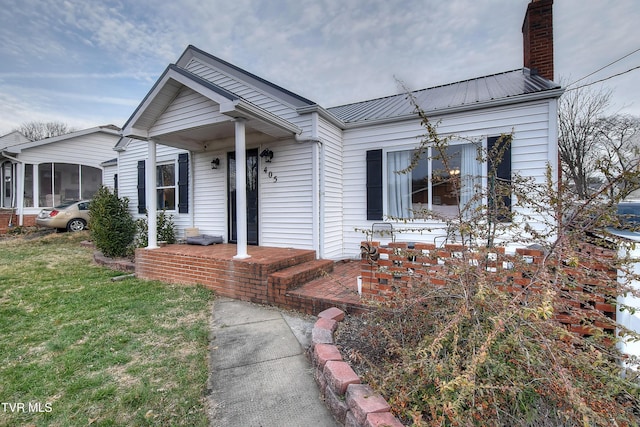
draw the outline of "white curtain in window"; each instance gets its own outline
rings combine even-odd
[[[411,192],[411,172],[407,173],[397,173],[397,171],[404,170],[410,165],[411,155],[411,151],[389,152],[387,158],[387,176],[388,216],[402,218],[412,218]]]
[[[477,151],[475,145],[471,144],[466,144],[461,147],[461,192],[460,197],[461,209],[466,209],[470,211],[474,210],[476,206],[480,203],[480,200],[473,200],[475,193],[479,187],[482,171],[482,165],[477,159]],[[467,205],[472,202],[474,204],[467,206]]]

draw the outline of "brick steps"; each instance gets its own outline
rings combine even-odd
[[[270,274],[269,279],[270,285],[282,290],[289,290],[297,288],[306,283],[333,271],[334,262],[330,260],[314,259],[305,261],[300,263],[280,270]]]
[[[314,315],[330,307],[338,307],[349,312],[361,312],[362,308],[356,289],[355,276],[360,272],[358,263],[335,263],[330,260],[316,260],[316,251],[303,249],[249,246],[249,259],[233,259],[238,249],[234,244],[224,244],[205,246],[175,244],[151,250],[141,248],[136,250],[135,273],[138,278],[178,284],[199,284],[221,296],[264,304],[269,304]]]
[[[274,274],[277,272],[281,272],[290,268],[295,268],[303,264],[311,262],[316,261],[316,255],[315,251],[311,250],[306,250],[286,258],[279,260],[275,261],[269,260],[268,265],[268,271],[270,271],[270,274]]]

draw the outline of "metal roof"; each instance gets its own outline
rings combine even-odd
[[[497,103],[535,94],[542,94],[548,91],[560,89],[559,85],[523,68],[519,69],[412,92],[418,104],[426,113],[441,112],[454,109],[471,108],[484,106],[488,103]],[[391,96],[328,108],[329,112],[346,124],[353,124],[384,120],[409,116],[415,114],[414,108],[408,99],[408,95],[404,93]],[[559,96],[561,92],[555,91],[548,96]]]
[[[289,102],[297,107],[310,105],[314,105],[315,103],[295,93],[264,79],[241,68],[219,58],[192,45],[189,45],[175,64],[182,68],[186,67],[192,57],[199,57],[210,66],[212,65],[231,75],[235,76],[241,80],[247,81],[263,90]]]

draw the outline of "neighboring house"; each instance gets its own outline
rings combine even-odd
[[[9,220],[12,225],[33,225],[36,216],[42,208],[55,206],[65,201],[91,198],[103,182],[103,169],[101,163],[113,157],[113,147],[120,138],[120,128],[112,125],[107,125],[74,132],[37,141],[31,141],[24,137],[16,138],[14,133],[0,138],[0,163],[3,173],[3,196],[0,202],[0,207],[10,210],[12,215]],[[104,181],[104,185],[112,186],[111,182]]]
[[[314,249],[319,257],[334,259],[355,257],[365,236],[361,231],[386,218],[409,216],[412,208],[421,207],[446,213],[459,202],[427,184],[417,189],[408,177],[402,183],[392,171],[405,168],[410,154],[425,131],[404,94],[325,109],[311,101],[189,45],[176,64],[170,64],[123,127],[122,138],[116,146],[119,195],[128,197],[137,216],[149,211],[149,248],[156,247],[154,216],[159,208],[171,214],[180,234],[188,227],[197,227],[203,234],[221,235],[226,242],[237,242],[237,258],[248,257],[247,244]],[[557,100],[564,90],[553,80],[552,0],[531,1],[523,26],[525,58],[524,68],[413,92],[422,107],[439,126],[439,133],[458,135],[456,160],[460,175],[486,181],[487,165],[475,161],[475,152],[464,142],[471,139],[486,146],[503,133],[514,132],[511,149],[502,169],[508,180],[512,171],[543,183],[547,164],[558,173],[557,128]],[[412,219],[433,231],[421,233],[403,232],[404,221],[394,222],[396,239],[432,242],[445,231],[439,221]],[[413,171],[413,181],[424,180],[429,171],[438,167],[426,163]]]

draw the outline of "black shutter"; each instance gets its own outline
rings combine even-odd
[[[382,167],[382,149],[372,150],[366,152],[366,181],[367,203],[367,220],[383,220],[383,195],[382,176],[383,172]]]
[[[139,160],[138,163],[138,178],[137,176],[138,182],[137,186],[138,196],[138,214],[146,214],[146,194],[145,183],[146,179],[145,170],[145,160]]]
[[[489,177],[490,181],[489,183],[490,187],[497,185],[502,186],[511,186],[511,136],[503,136],[489,137],[487,141]],[[511,220],[504,214],[511,211],[511,195],[505,195],[501,197],[505,212],[498,215],[498,220],[503,221]],[[489,192],[489,207],[495,206],[496,200],[492,199],[493,191]],[[499,163],[495,164],[496,154],[498,154],[497,159]],[[500,140],[500,146],[497,145]]]
[[[188,213],[189,196],[188,192],[189,190],[189,178],[188,157],[189,157],[187,153],[183,153],[178,155],[178,213]]]

